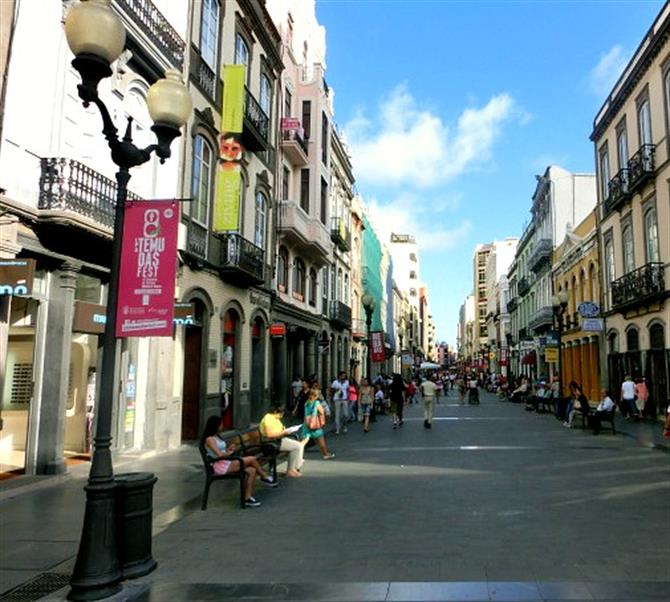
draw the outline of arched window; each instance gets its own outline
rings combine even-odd
[[[254,244],[261,249],[265,249],[267,210],[267,200],[264,194],[260,191],[256,193],[255,206],[255,217],[254,240]]]
[[[342,269],[340,268],[337,272],[336,293],[336,297],[335,295],[336,300],[342,300],[343,273]]]
[[[246,77],[248,82],[249,73],[250,69],[249,68],[250,59],[249,50],[247,44],[243,37],[239,34],[236,34],[235,43],[235,47],[234,64],[242,64],[246,66]]]
[[[649,331],[650,349],[665,349],[665,337],[664,328],[663,324],[659,323],[654,323],[649,327]]]
[[[615,278],[614,250],[612,239],[608,239],[605,245],[605,267],[606,285],[608,289],[611,288],[611,284]]]
[[[266,75],[262,74],[260,80],[260,90],[259,103],[265,114],[269,117],[271,117],[272,91],[272,87],[269,79]]]
[[[626,333],[627,351],[639,351],[639,333],[637,328],[630,328]]]
[[[633,239],[632,228],[630,223],[623,228],[622,235],[624,275],[634,270],[634,260]]]
[[[589,282],[590,300],[594,302],[598,302],[599,296],[599,288],[597,280],[597,276],[595,266],[592,262],[589,267]]]
[[[644,100],[641,104],[638,111],[638,117],[639,137],[641,145],[648,144],[652,144],[651,121],[649,100]]]
[[[277,273],[277,282],[279,287],[282,292],[286,292],[288,285],[288,263],[289,261],[287,248],[284,246],[280,246],[278,254]]]
[[[203,136],[197,135],[194,140],[193,162],[192,175],[192,184],[191,188],[193,200],[191,204],[191,218],[196,220],[204,225],[208,225],[209,209],[212,193],[212,176],[214,167],[213,160],[213,149]]]
[[[317,303],[318,283],[317,273],[314,268],[310,268],[309,273],[309,304],[315,308]]]
[[[294,294],[300,295],[301,299],[304,299],[305,294],[305,290],[306,270],[304,261],[300,258],[295,259],[294,277],[293,290]]]
[[[617,333],[614,331],[608,335],[608,354],[614,354],[619,352],[618,337]]]
[[[585,272],[583,269],[580,272],[579,287],[579,302],[583,302],[587,300],[586,296],[588,292],[586,288],[586,277]],[[589,300],[593,301],[592,299],[588,299]]]
[[[659,262],[659,249],[658,234],[657,217],[655,208],[651,208],[646,212],[644,217],[645,233],[646,261],[649,262]]]
[[[665,100],[666,122],[666,129],[670,124],[670,69],[668,69],[664,76],[664,84]]]
[[[217,71],[218,33],[219,29],[219,5],[217,0],[203,0],[202,5],[200,31],[200,52],[203,59],[208,66],[215,72]]]

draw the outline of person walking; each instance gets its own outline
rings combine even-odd
[[[393,420],[393,430],[403,425],[403,412],[405,401],[405,393],[406,387],[400,374],[393,374],[392,382],[390,389],[391,412]]]
[[[325,413],[324,408],[319,399],[320,393],[319,388],[313,387],[310,391],[307,402],[305,405],[305,419],[302,427],[300,439],[308,438],[316,441],[322,454],[323,460],[328,460],[334,458],[335,454],[331,453],[328,448],[325,439],[325,434],[323,428],[325,424]]]
[[[370,415],[372,406],[374,402],[374,390],[367,378],[362,378],[359,393],[359,404],[360,412],[363,418],[364,428],[364,433],[369,432]]]
[[[432,427],[433,412],[436,393],[435,383],[428,379],[425,379],[420,386],[421,393],[424,401],[424,428],[431,429]]]
[[[639,418],[639,415],[637,407],[635,403],[636,391],[636,386],[630,375],[626,375],[621,387],[621,401],[623,408],[626,413],[626,420],[630,421],[631,417],[635,417]]]
[[[358,418],[359,394],[359,388],[358,384],[352,376],[349,380],[350,384],[348,390],[348,413],[347,417],[349,422],[356,422]]]
[[[337,379],[332,382],[331,386],[332,400],[334,405],[335,417],[335,425],[336,429],[335,434],[339,435],[341,431],[347,433],[347,422],[349,415],[349,382],[344,371],[339,371]]]
[[[643,419],[648,414],[653,416],[653,413],[647,405],[649,397],[649,391],[644,377],[640,377],[636,379],[636,386],[635,390],[636,398],[635,403],[639,417]]]

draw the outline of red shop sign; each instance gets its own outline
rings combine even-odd
[[[275,337],[280,338],[286,336],[286,324],[279,322],[278,323],[274,323],[269,326],[269,333],[271,337]]]
[[[374,332],[370,333],[369,347],[371,351],[371,362],[384,362],[386,358],[383,335],[383,332],[379,331]]]

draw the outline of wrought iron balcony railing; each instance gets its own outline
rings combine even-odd
[[[550,306],[543,306],[536,311],[530,318],[528,324],[529,328],[536,331],[551,327],[553,323],[553,308]]]
[[[528,260],[528,265],[531,270],[535,272],[539,271],[543,266],[551,263],[551,255],[553,247],[551,239],[546,238],[542,238],[535,243]]]
[[[119,7],[124,10],[136,25],[163,54],[174,67],[181,70],[184,62],[185,43],[163,15],[150,0],[115,0]]]
[[[244,111],[245,129],[249,130],[245,139],[245,147],[254,152],[266,150],[269,143],[269,118],[264,111],[249,89],[245,87],[245,106]]]
[[[231,233],[219,236],[221,242],[220,271],[234,281],[246,284],[264,282],[264,251],[237,233]]]
[[[669,292],[665,289],[664,274],[664,263],[648,263],[612,282],[612,309],[621,310],[643,304],[647,302],[667,296]]]
[[[515,296],[514,298],[510,299],[507,304],[507,311],[508,313],[512,313],[517,309],[518,305],[518,300]]]
[[[220,100],[219,97],[221,88],[217,83],[218,78],[215,73],[205,61],[198,51],[193,46],[191,49],[191,58],[189,68],[191,78],[197,85],[215,104]]]
[[[647,182],[646,181],[653,177],[655,173],[655,152],[656,146],[652,144],[643,144],[640,148],[630,159],[628,163],[629,179],[629,186],[632,194]]]
[[[625,201],[629,199],[631,195],[629,183],[630,181],[628,168],[622,168],[610,181],[608,185],[608,197],[605,202],[605,213],[606,215],[618,209]]]
[[[88,218],[105,227],[113,228],[117,189],[117,183],[89,167],[75,160],[59,157],[61,158],[40,158],[41,171],[40,175],[38,208],[44,210],[59,210],[73,212]],[[138,195],[128,192],[128,200],[142,200]]]
[[[331,226],[330,230],[331,236],[331,240],[344,252],[351,250],[351,234],[343,219],[336,217],[331,217]]]
[[[530,283],[527,277],[524,277],[518,280],[517,288],[518,292],[521,297],[525,296],[530,290]]]
[[[203,260],[207,259],[208,228],[193,221],[189,221],[187,231],[186,251],[191,255],[195,257]]]
[[[351,308],[341,301],[336,300],[332,300],[330,304],[330,311],[329,315],[331,322],[332,322],[344,328],[351,328]]]

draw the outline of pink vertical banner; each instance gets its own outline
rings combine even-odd
[[[173,330],[174,298],[178,223],[179,217],[177,201],[150,201],[129,201],[125,210],[115,333],[117,337],[172,336]]]
[[[370,339],[371,361],[376,363],[383,362],[386,358],[384,346],[383,332],[378,331],[370,332]]]

